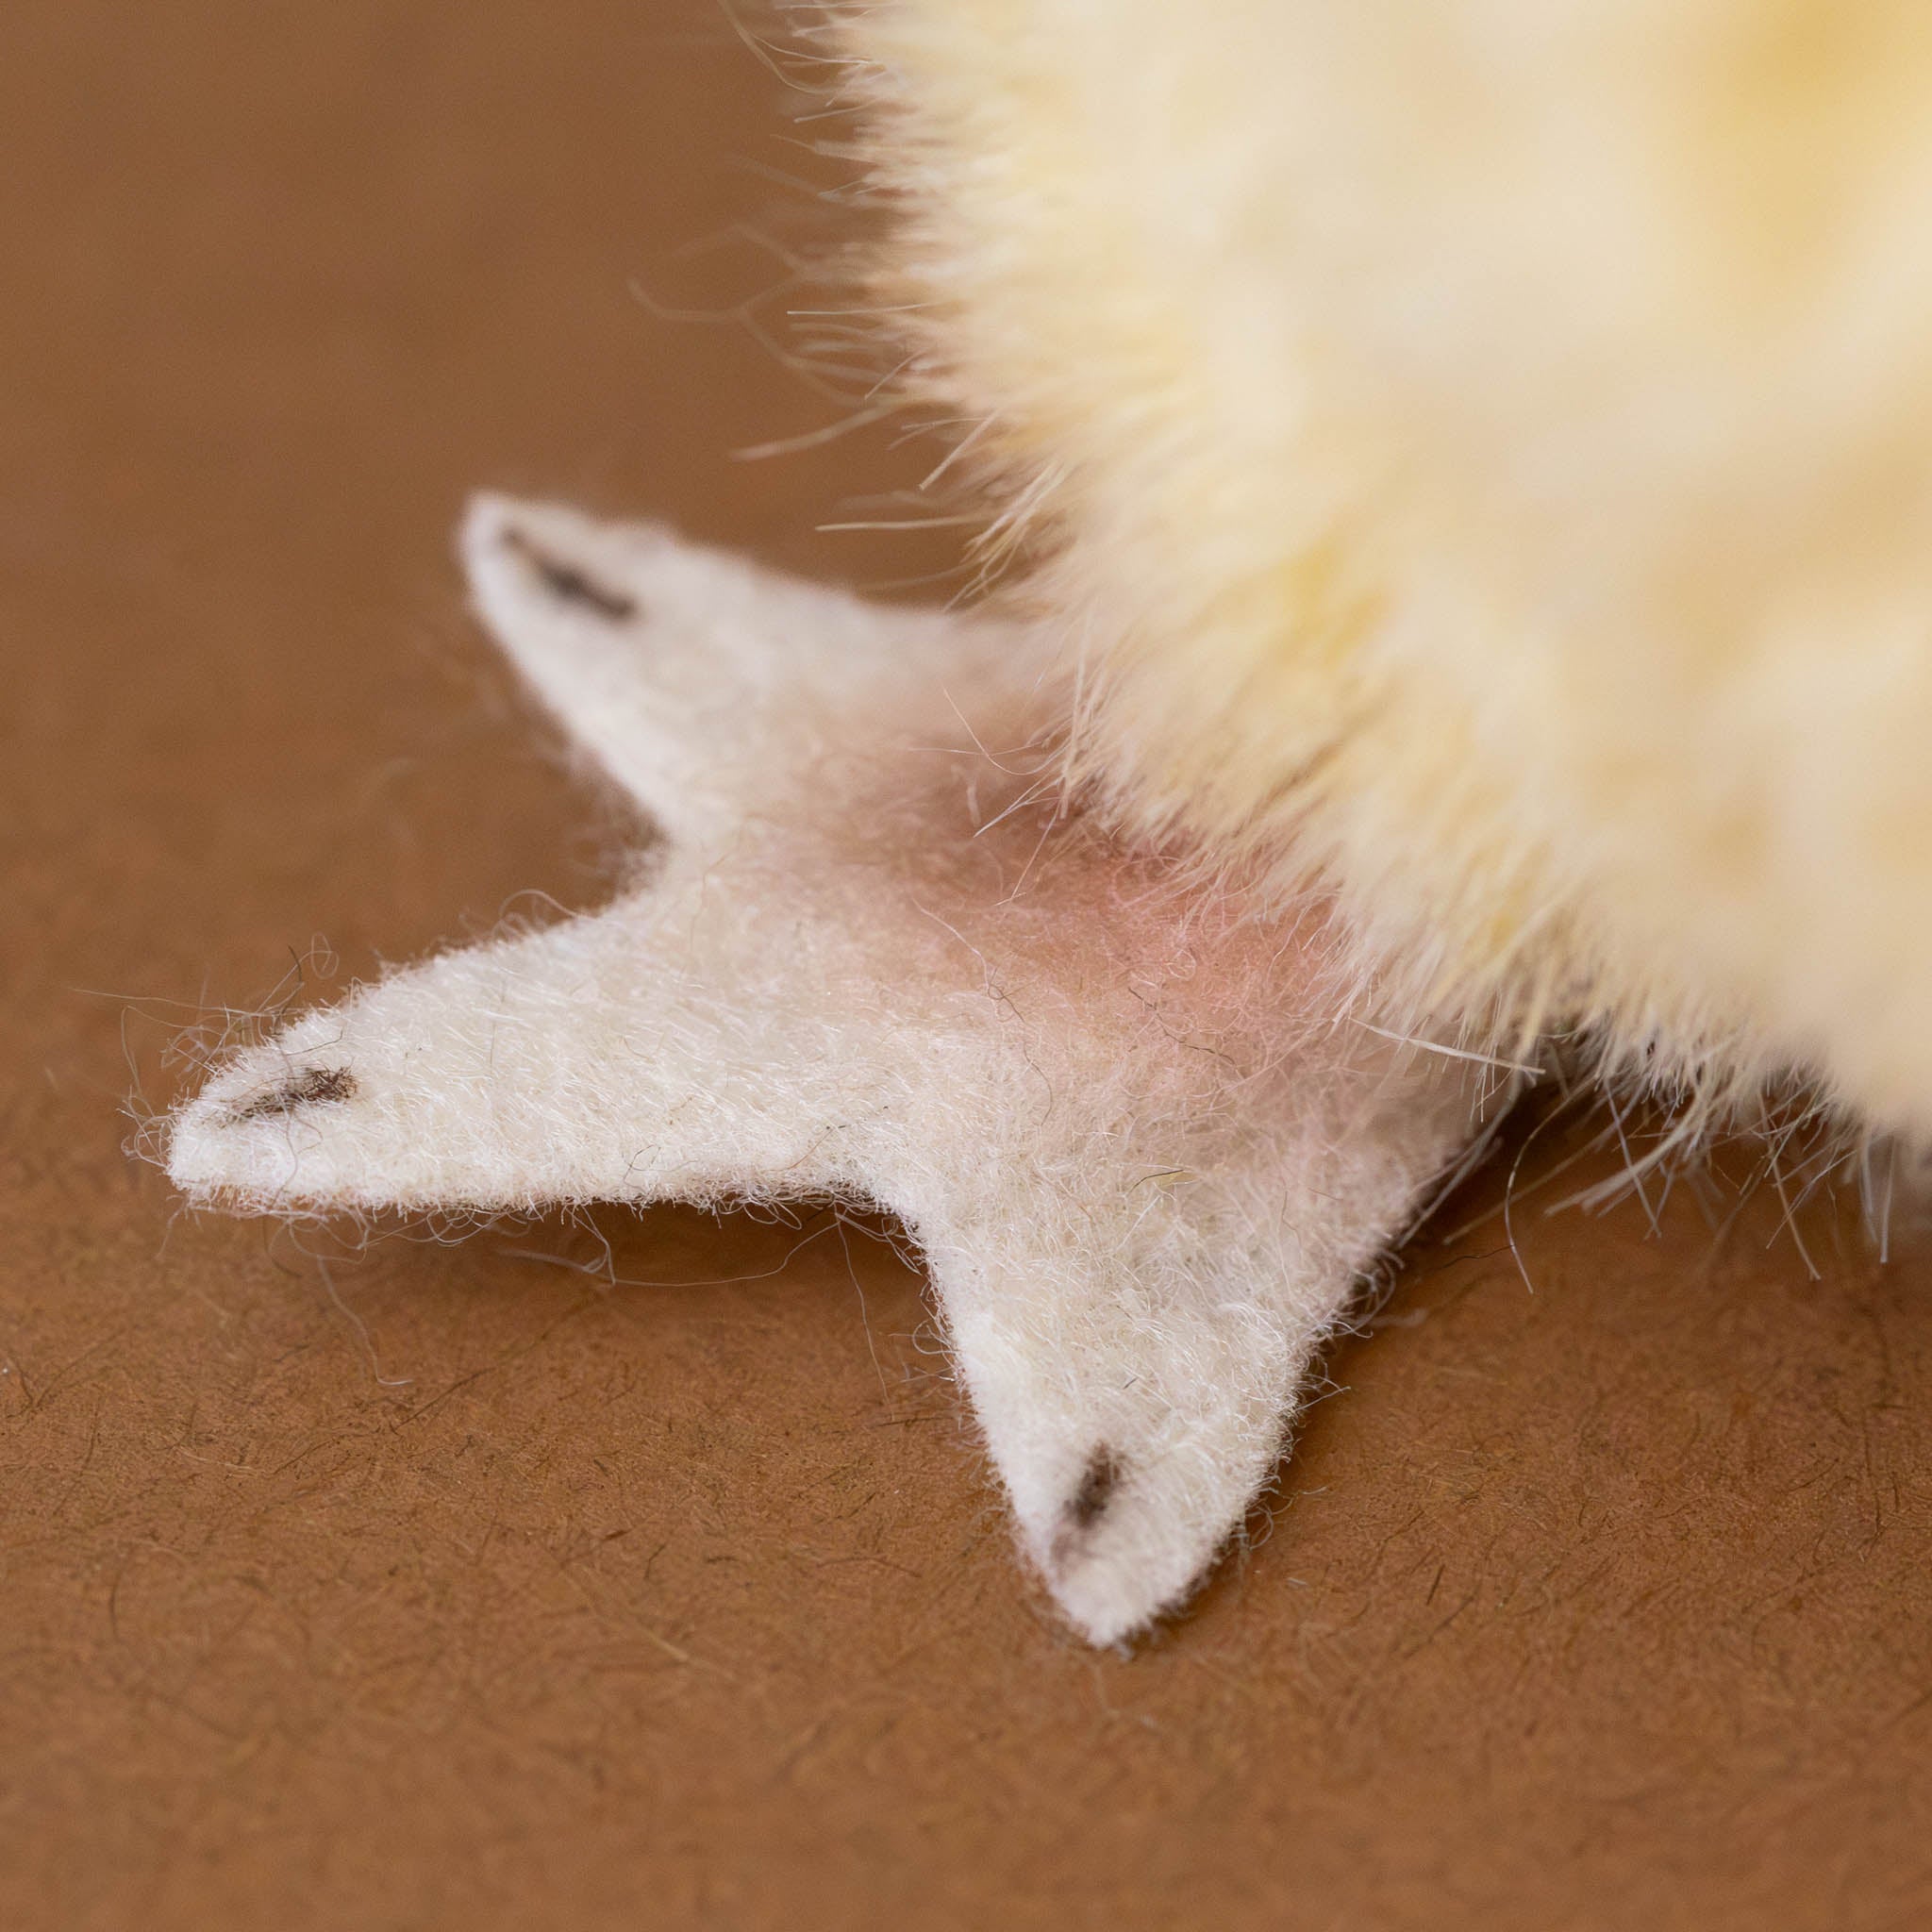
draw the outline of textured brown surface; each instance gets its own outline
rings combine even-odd
[[[1908,1927],[1932,1915],[1932,1269],[1923,1249],[1880,1269],[1810,1215],[1811,1283],[1767,1195],[1719,1241],[1681,1189],[1656,1241],[1639,1213],[1511,1216],[1531,1295],[1495,1217],[1419,1248],[1381,1332],[1339,1353],[1261,1541],[1182,1624],[1129,1660],[1086,1655],[1016,1574],[998,1506],[932,1354],[918,1281],[865,1233],[619,1214],[314,1262],[286,1233],[180,1216],[159,1178],[123,1154],[125,1092],[172,1091],[161,1049],[208,1004],[258,1001],[324,933],[350,975],[554,898],[588,904],[607,881],[611,814],[556,768],[460,611],[447,539],[464,490],[483,482],[660,514],[796,568],[871,580],[934,567],[930,539],[813,535],[813,524],[918,473],[880,432],[759,465],[725,452],[831,418],[742,328],[670,321],[632,297],[641,276],[670,305],[732,304],[777,273],[734,227],[773,197],[782,92],[706,0],[182,8],[11,0],[0,18],[0,752],[6,895],[0,918],[0,1921],[10,1927],[1210,1924],[1339,1927]],[[1494,1174],[1457,1204],[1463,1218],[1501,1199]]]

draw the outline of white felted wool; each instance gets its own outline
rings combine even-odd
[[[562,508],[482,499],[461,539],[478,608],[545,704],[669,835],[650,876],[599,913],[436,958],[300,1019],[224,1066],[170,1124],[169,1172],[194,1199],[247,1211],[512,1210],[596,1200],[754,1203],[834,1193],[898,1214],[927,1256],[953,1354],[1018,1517],[1024,1547],[1070,1619],[1093,1641],[1116,1641],[1188,1593],[1271,1474],[1299,1378],[1370,1266],[1468,1135],[1474,1100],[1452,1065],[1405,1058],[1358,1018],[1358,985],[1335,968],[1322,907],[1263,920],[1238,890],[1184,883],[1156,851],[1120,844],[1044,786],[1027,637],[966,618],[871,607],[633,525],[606,525]]]
[[[1690,1082],[1722,1102],[1796,1064],[1868,1119],[1932,1138],[1932,10],[1921,0],[872,0],[828,9],[865,159],[899,218],[869,277],[887,367],[969,446],[952,475],[986,465],[1007,526],[1035,530],[1051,558],[1029,588],[1059,614],[1086,713],[1071,748],[1138,824],[1190,829],[1211,857],[1276,865],[1289,891],[1321,867],[1386,974],[1401,964],[1404,1022],[1509,1050],[1537,1027],[1593,1029],[1614,1067]]]

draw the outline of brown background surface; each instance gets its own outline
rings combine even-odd
[[[9,0],[0,19],[0,1921],[16,1927],[1208,1924],[1338,1927],[1908,1927],[1932,1916],[1932,1269],[1923,1249],[1878,1267],[1826,1213],[1804,1218],[1815,1283],[1765,1194],[1720,1238],[1680,1187],[1653,1239],[1640,1210],[1543,1219],[1539,1196],[1500,1223],[1501,1171],[1479,1179],[1415,1251],[1381,1332],[1341,1350],[1267,1521],[1191,1617],[1128,1659],[1085,1653],[1016,1573],[998,1503],[931,1346],[919,1284],[869,1232],[625,1212],[317,1259],[285,1231],[181,1215],[160,1177],[124,1151],[129,1089],[161,1102],[185,1075],[164,1049],[213,1007],[259,1004],[325,934],[348,977],[494,922],[607,891],[619,826],[559,766],[461,612],[447,540],[466,489],[488,483],[657,514],[802,570],[872,582],[935,569],[937,539],[814,533],[923,466],[881,430],[759,464],[727,452],[835,417],[740,324],[679,322],[647,307],[783,308],[782,271],[743,226],[785,192],[784,92],[708,0],[183,6]]]

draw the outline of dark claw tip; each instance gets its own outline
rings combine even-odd
[[[1058,1569],[1076,1557],[1085,1539],[1105,1515],[1126,1475],[1126,1463],[1111,1446],[1102,1442],[1091,1453],[1076,1489],[1062,1507],[1060,1526],[1053,1541],[1052,1561]]]
[[[598,581],[580,568],[543,550],[521,530],[512,526],[504,528],[500,540],[504,547],[521,557],[545,591],[561,602],[579,604],[613,623],[626,622],[637,616],[637,600]]]
[[[292,1113],[301,1107],[341,1103],[353,1097],[358,1084],[346,1069],[315,1068],[296,1075],[282,1086],[232,1107],[226,1117],[227,1124],[240,1124],[256,1120]]]

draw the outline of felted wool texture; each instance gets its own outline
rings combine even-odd
[[[1189,829],[1209,860],[1273,865],[1286,893],[1321,870],[1413,1026],[1508,1054],[1539,1029],[1593,1032],[1611,1067],[1731,1101],[1794,1066],[1871,1121],[1924,1135],[1932,1114],[1932,12],[1916,0],[891,0],[831,11],[840,96],[860,114],[859,149],[898,218],[864,299],[923,414],[954,421],[1008,535],[1030,533],[1050,559],[1023,589],[1061,622],[1063,674],[1082,710],[1068,756],[1140,827]]]
[[[897,1214],[926,1255],[953,1357],[1015,1511],[1023,1548],[1074,1626],[1096,1642],[1117,1641],[1183,1597],[1237,1527],[1276,1462],[1298,1381],[1371,1266],[1469,1135],[1476,1098],[1464,1067],[1391,1048],[1314,899],[1282,916],[1229,885],[1189,884],[1163,856],[1069,809],[1039,739],[1044,713],[1025,635],[981,620],[878,608],[686,544],[665,531],[491,497],[475,504],[461,540],[477,608],[537,694],[666,834],[643,876],[605,909],[402,970],[235,1056],[170,1123],[168,1170],[195,1201],[255,1213],[528,1210],[549,1203],[684,1201],[714,1208],[835,1194]]]

